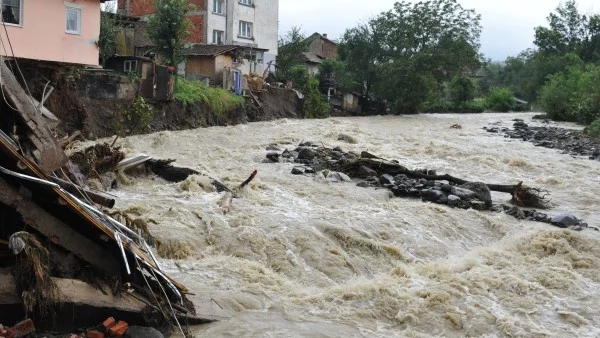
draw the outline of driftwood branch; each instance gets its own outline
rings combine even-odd
[[[334,170],[342,171],[350,174],[356,176],[361,166],[364,166],[376,171],[379,174],[389,174],[393,176],[403,174],[411,178],[424,179],[432,181],[447,181],[458,185],[462,185],[471,182],[448,174],[440,175],[429,175],[419,171],[411,170],[404,166],[398,163],[388,161],[371,154],[363,152],[366,157],[362,157],[354,161],[341,164]],[[550,201],[548,198],[549,192],[543,189],[527,187],[521,182],[513,185],[497,184],[486,184],[491,191],[506,193],[511,194],[513,203],[519,206],[541,208],[548,208]]]
[[[240,184],[239,188],[243,188],[244,187],[248,184],[254,179],[258,172],[256,171],[258,170],[254,170],[250,176],[241,184]]]

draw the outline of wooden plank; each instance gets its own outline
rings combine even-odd
[[[19,190],[7,183],[4,179],[0,178],[0,202],[13,208],[22,215],[24,222],[49,238],[56,236],[59,240],[58,245],[64,248],[83,260],[106,273],[113,276],[118,275],[121,264],[116,258],[99,245],[69,227],[64,223],[47,212],[31,200],[19,194]]]
[[[2,86],[7,99],[18,110],[18,114],[28,127],[31,133],[36,136],[40,143],[35,146],[40,151],[39,155],[34,155],[34,159],[38,165],[45,173],[49,173],[59,169],[68,161],[66,154],[59,146],[43,116],[38,111],[9,68],[2,62],[0,62],[0,85]]]

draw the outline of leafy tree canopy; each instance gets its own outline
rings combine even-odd
[[[193,25],[187,17],[188,12],[194,9],[193,5],[189,5],[188,0],[154,0],[156,11],[149,19],[147,32],[149,37],[156,47],[158,54],[165,58],[167,64],[176,67],[182,59],[182,53],[185,43],[185,38],[189,36],[188,29]]]
[[[294,26],[285,35],[279,39],[279,45],[278,54],[276,58],[277,77],[282,80],[289,79],[291,75],[290,72],[294,66],[303,65],[304,61],[302,53],[307,52],[309,48],[309,45],[300,27]]]

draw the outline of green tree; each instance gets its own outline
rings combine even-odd
[[[293,66],[288,70],[286,79],[291,80],[294,88],[303,89],[309,80],[310,75],[306,66],[298,64]]]
[[[547,55],[557,55],[561,56],[570,53],[574,53],[587,62],[600,61],[600,15],[595,15],[587,16],[579,13],[577,6],[577,2],[573,0],[568,0],[558,6],[554,12],[549,14],[547,18],[549,27],[544,27],[540,26],[535,28],[535,44],[541,52]]]
[[[474,99],[475,95],[476,86],[474,82],[470,77],[463,75],[456,75],[450,83],[450,96],[451,100],[455,107],[459,107],[460,105],[465,103]]]
[[[414,3],[408,1],[396,2],[393,10],[383,13],[371,21],[372,40],[378,43],[380,49],[375,54],[374,66],[378,69],[375,88],[377,97],[387,100],[396,112],[411,113],[418,112],[425,102],[433,100],[443,92],[443,84],[451,80],[454,76],[468,72],[478,68],[480,63],[479,47],[480,25],[480,16],[472,10],[465,9],[455,0],[432,0]]]
[[[147,30],[148,36],[156,47],[158,54],[165,58],[167,65],[173,66],[177,67],[182,59],[182,52],[185,44],[184,39],[189,36],[188,28],[193,25],[187,17],[188,12],[193,10],[193,6],[189,4],[187,0],[154,0],[155,9],[155,14],[150,17]]]
[[[514,95],[510,89],[506,88],[492,88],[489,95],[487,99],[487,107],[492,110],[502,112],[507,112],[515,108],[516,104]]]
[[[277,71],[276,75],[278,79],[283,80],[290,79],[290,70],[295,66],[304,64],[303,53],[308,51],[309,46],[304,35],[301,32],[300,27],[294,26],[285,35],[279,39],[279,45],[278,54],[276,58],[276,67]]]
[[[304,114],[305,118],[324,118],[329,117],[331,112],[331,108],[324,98],[319,89],[319,81],[314,77],[310,76],[307,82],[304,87],[304,92],[305,96],[304,103]]]
[[[103,66],[109,57],[117,53],[118,41],[118,35],[121,30],[116,15],[112,13],[112,7],[108,6],[101,12],[100,31],[98,42],[98,46],[100,51],[101,63]]]
[[[353,78],[353,72],[349,71],[346,62],[335,59],[325,59],[319,66],[318,80],[322,86],[332,86],[343,92],[349,92],[355,90],[360,90],[360,86]]]

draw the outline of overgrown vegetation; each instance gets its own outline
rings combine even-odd
[[[279,45],[278,54],[276,60],[277,76],[281,82],[293,77],[291,71],[296,66],[303,66],[304,59],[302,53],[307,52],[309,47],[305,36],[300,32],[300,27],[294,26],[286,35],[279,39]],[[302,88],[301,86],[297,88]]]
[[[224,89],[210,87],[199,81],[189,80],[180,77],[176,82],[174,94],[174,98],[179,101],[185,106],[200,103],[206,104],[215,116],[216,117],[227,111],[244,106],[244,98],[236,95]]]
[[[506,88],[492,88],[487,99],[487,107],[491,110],[501,112],[507,112],[514,109],[516,104],[514,94],[510,89]]]
[[[599,118],[592,123],[590,125],[587,129],[586,134],[591,137],[596,138],[600,138],[600,118]]]
[[[193,25],[187,17],[189,12],[195,9],[187,0],[153,0],[155,8],[155,13],[149,18],[147,32],[148,36],[155,46],[158,54],[165,59],[166,64],[172,66],[177,67],[182,59],[182,53],[185,43],[185,39],[190,34],[188,29]]]
[[[316,78],[311,76],[308,80],[304,88],[305,97],[304,104],[304,112],[305,118],[325,118],[330,116],[331,112],[331,108],[324,98],[319,89],[319,82]]]
[[[486,93],[491,87],[505,87],[513,91],[516,96],[531,102],[535,102],[545,110],[552,119],[578,122],[588,124],[600,117],[600,71],[598,67],[600,60],[600,14],[585,15],[580,12],[576,1],[569,0],[560,4],[547,18],[548,25],[535,28],[535,39],[534,43],[537,48],[524,51],[514,57],[509,57],[503,64],[488,62],[484,69],[484,76],[480,84],[480,91]]]
[[[120,135],[123,133],[125,128],[129,128],[129,133],[133,133],[147,129],[154,116],[154,107],[146,101],[142,96],[137,96],[130,106],[120,111],[120,116],[122,120],[115,126]]]
[[[103,66],[109,57],[117,53],[118,43],[119,45],[118,36],[121,29],[118,24],[116,16],[112,13],[113,5],[107,5],[107,7],[101,12],[100,31],[98,42],[98,46],[100,51],[101,63]]]

